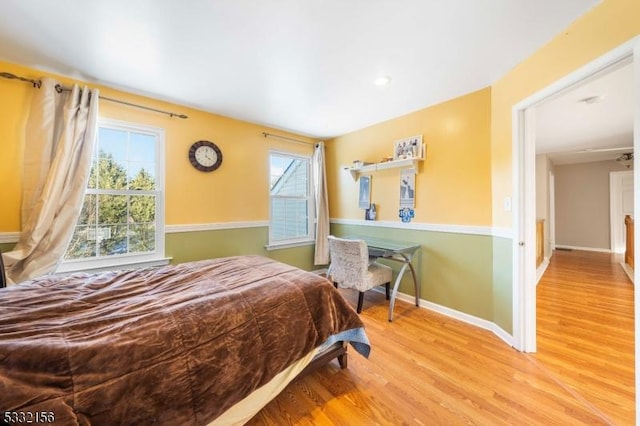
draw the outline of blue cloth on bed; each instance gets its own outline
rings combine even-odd
[[[356,351],[366,358],[368,358],[371,350],[370,343],[363,327],[350,329],[331,336],[327,340],[322,346],[322,349],[340,341],[348,341]]]

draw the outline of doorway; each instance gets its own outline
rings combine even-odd
[[[514,106],[512,117],[513,134],[512,141],[512,173],[514,185],[513,196],[513,222],[514,234],[512,247],[513,317],[513,344],[516,349],[526,352],[536,352],[536,286],[535,249],[536,245],[535,190],[535,107],[552,97],[568,90],[578,84],[608,71],[612,67],[627,61],[632,61],[634,81],[633,121],[634,119],[633,144],[634,151],[640,150],[640,35],[619,47],[586,65]],[[636,390],[640,382],[640,321],[635,321],[635,364]],[[635,311],[640,313],[640,292],[634,292]],[[640,175],[634,173],[634,187],[636,191],[640,188]],[[636,195],[634,199],[634,211],[640,211],[640,198]],[[640,280],[640,273],[636,267],[634,274],[634,281]],[[638,242],[640,231],[636,229],[633,238]],[[636,407],[640,401],[640,392],[636,392]],[[640,162],[634,159],[634,170],[640,166]],[[639,260],[636,252],[634,263]]]
[[[535,251],[536,246],[535,177],[535,111],[536,107],[552,98],[561,94],[590,79],[596,78],[610,71],[613,67],[633,61],[633,72],[635,77],[634,96],[634,150],[640,149],[640,65],[640,36],[639,36],[590,63],[514,106],[513,111],[513,180],[514,184],[513,201],[513,219],[514,235],[512,248],[513,278],[514,287],[513,296],[513,344],[516,349],[526,352],[536,352],[536,322],[535,313],[536,303],[535,284],[536,280]],[[635,188],[639,188],[639,176],[634,176]],[[640,299],[636,293],[636,308],[640,311]],[[635,203],[640,202],[640,197],[635,196]],[[639,166],[634,159],[635,169]],[[634,208],[638,212],[638,204]]]

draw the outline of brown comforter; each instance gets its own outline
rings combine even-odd
[[[56,424],[168,424],[172,425],[205,424],[337,332],[363,327],[359,317],[327,280],[319,276],[258,256],[215,259],[137,271],[44,278],[0,290],[0,415],[6,411],[54,413]]]

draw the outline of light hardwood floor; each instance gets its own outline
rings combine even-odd
[[[537,324],[538,350],[534,358],[565,386],[612,424],[631,425],[635,423],[634,362],[634,327],[633,286],[619,263],[623,256],[581,251],[556,251],[551,262],[538,286]]]
[[[632,287],[611,263],[588,254],[576,260],[577,269],[571,266],[571,252],[555,257],[538,288],[540,303],[538,307],[539,353],[534,355],[517,352],[491,333],[400,301],[396,305],[393,324],[386,320],[388,306],[383,294],[368,291],[361,316],[372,344],[372,352],[368,361],[351,350],[348,369],[340,370],[336,362],[290,385],[251,421],[251,425],[401,425],[405,424],[432,425],[476,424],[480,425],[633,424],[633,346]],[[353,292],[344,291],[345,297],[354,304],[357,298]],[[614,282],[600,271],[600,266],[609,270]]]

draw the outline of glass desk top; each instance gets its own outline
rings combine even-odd
[[[369,249],[370,255],[375,256],[390,256],[394,254],[405,253],[412,253],[421,247],[417,244],[390,240],[373,237],[352,235],[342,237],[346,239],[357,239],[365,241]]]

